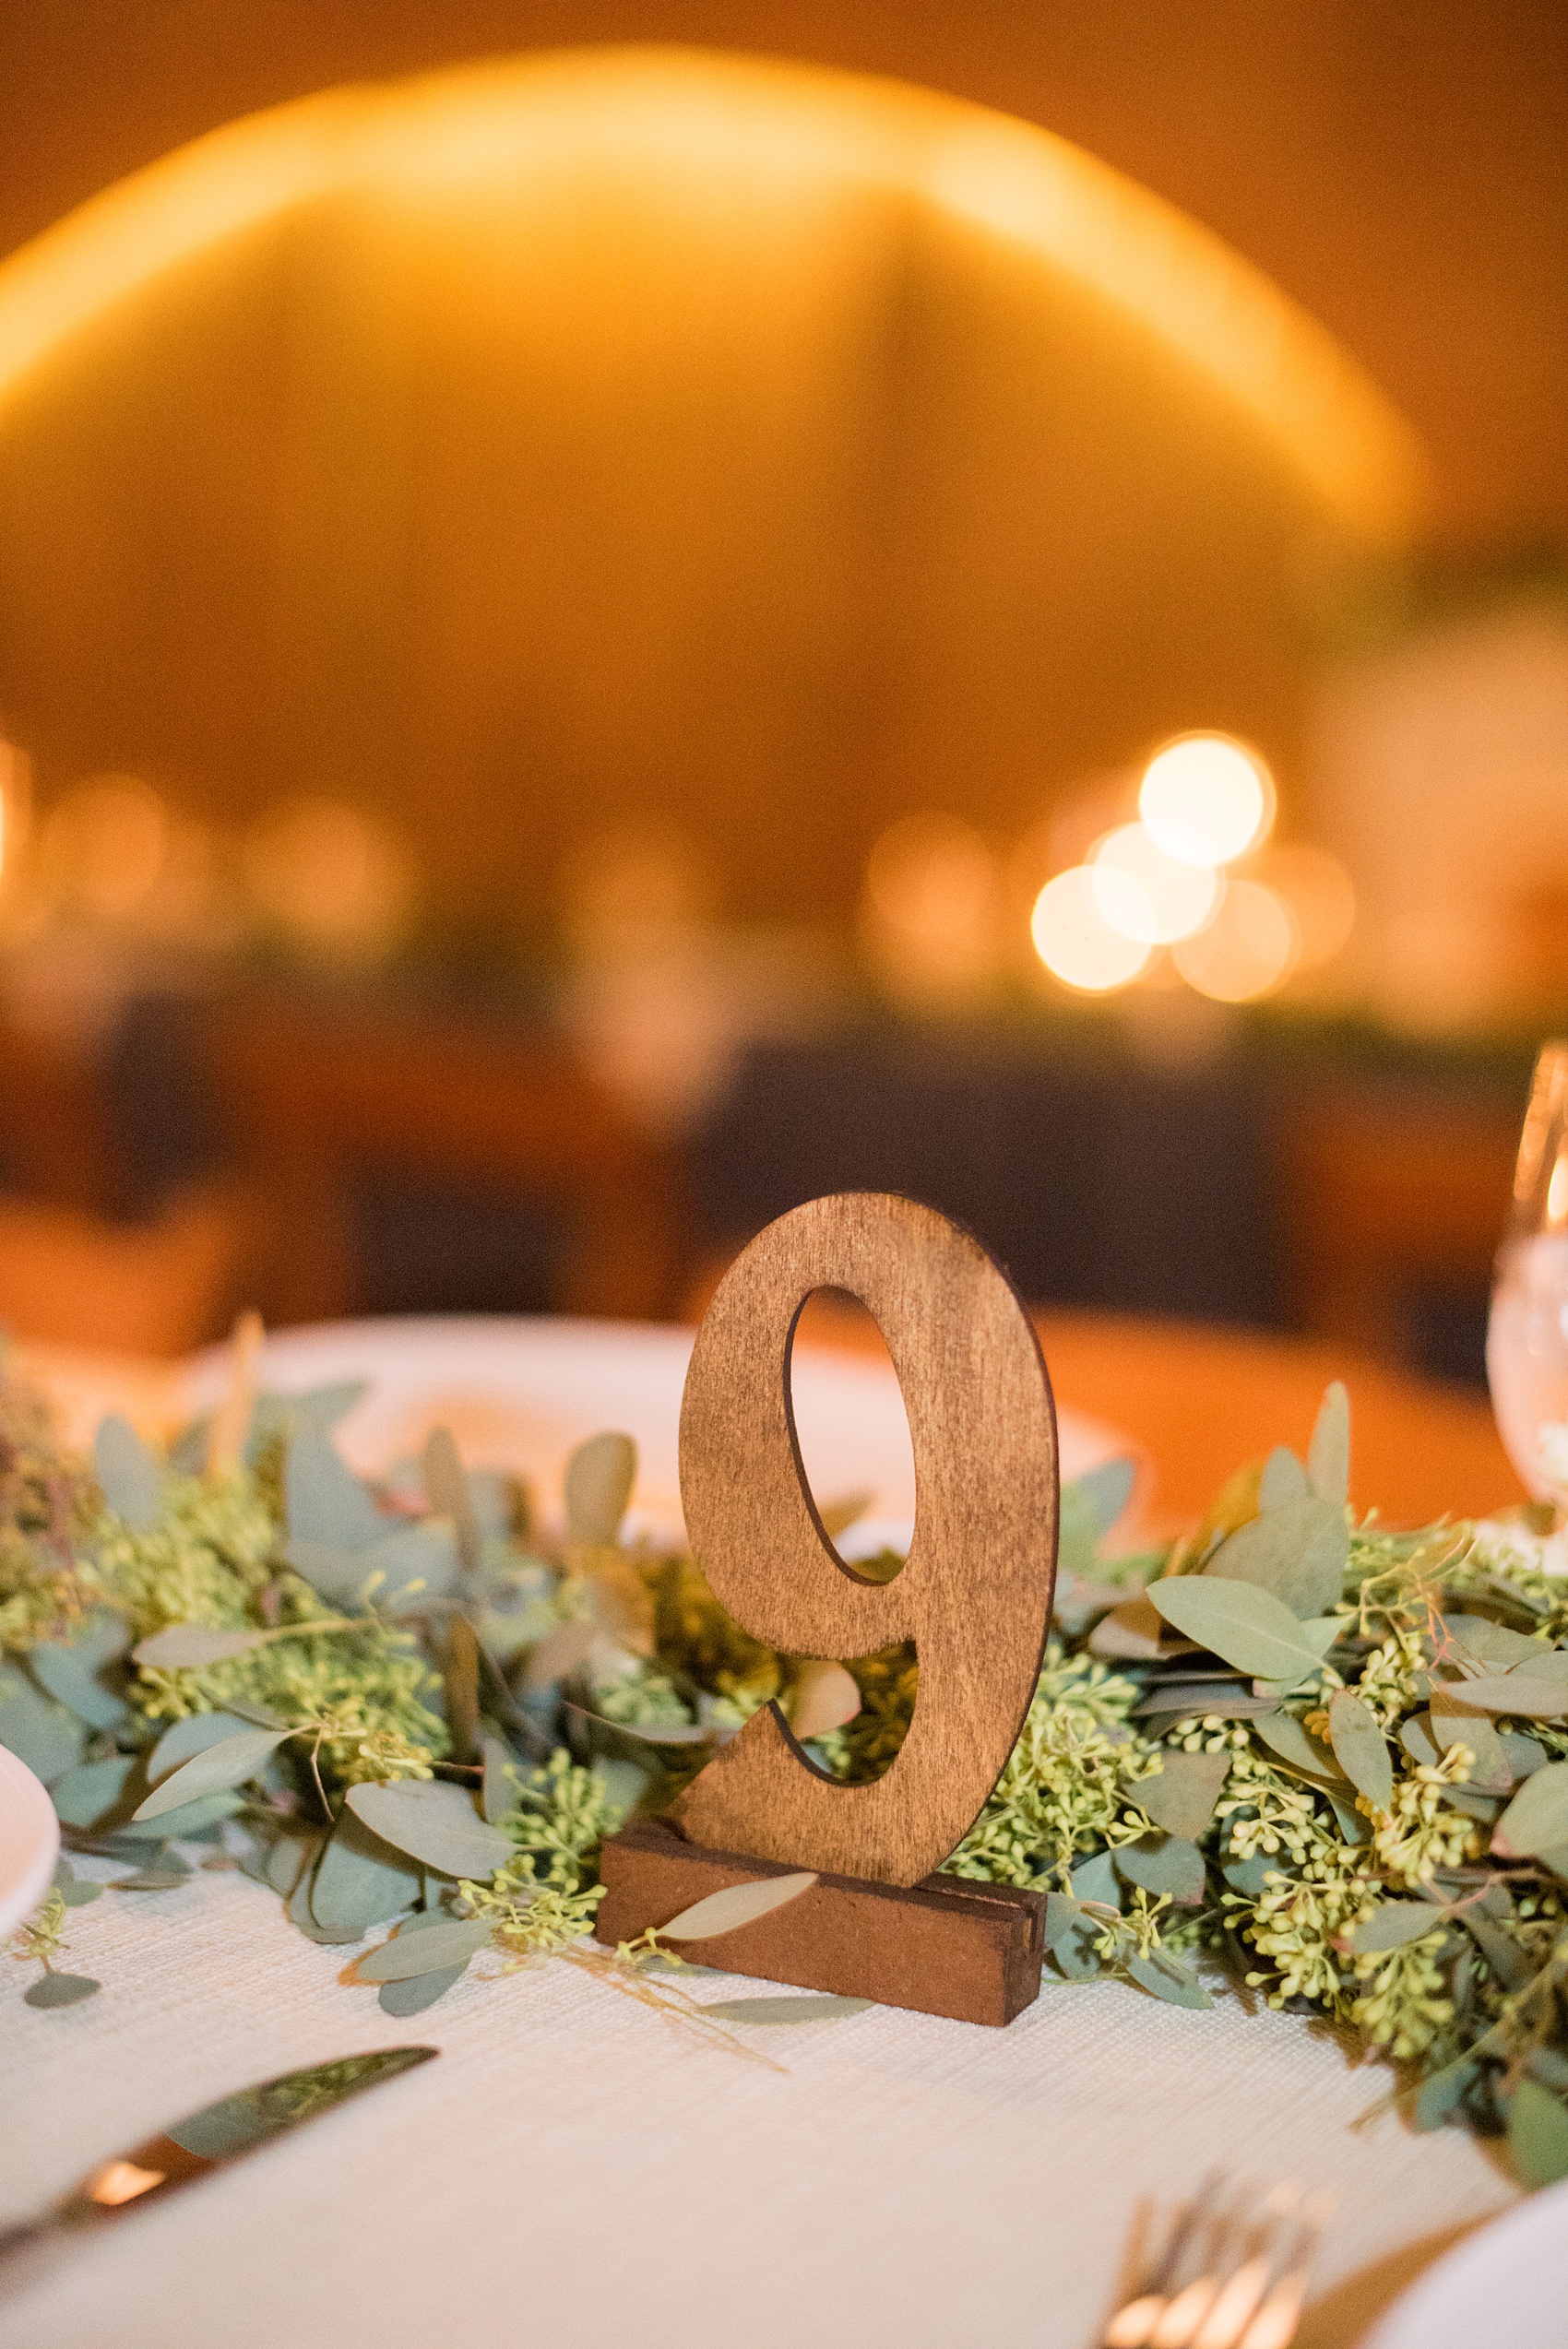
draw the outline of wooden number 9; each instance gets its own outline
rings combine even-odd
[[[719,1288],[695,1343],[682,1404],[681,1489],[693,1552],[724,1608],[752,1635],[787,1655],[846,1660],[913,1638],[921,1674],[911,1725],[898,1756],[877,1783],[846,1787],[811,1764],[775,1703],[761,1710],[694,1780],[676,1809],[683,1826],[700,1844],[802,1867],[909,1887],[940,1866],[972,1824],[1005,1764],[1034,1692],[1050,1619],[1057,1542],[1057,1447],[1051,1392],[1034,1331],[1012,1287],[977,1242],[937,1213],[898,1197],[856,1192],[817,1200],[775,1221],[740,1257]],[[898,1376],[912,1439],[916,1489],[915,1537],[904,1568],[889,1584],[872,1583],[839,1561],[823,1530],[802,1468],[789,1393],[793,1329],[807,1296],[825,1285],[852,1291],[878,1320]]]

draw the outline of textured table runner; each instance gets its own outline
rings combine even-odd
[[[1515,2197],[1482,2147],[1450,2130],[1418,2138],[1392,2116],[1351,2129],[1390,2084],[1382,2066],[1350,2067],[1348,2043],[1321,2024],[1245,2009],[1230,1993],[1208,2014],[1166,2009],[1128,1986],[1050,1987],[1005,2032],[879,2010],[831,2023],[746,2035],[788,2068],[784,2077],[681,2038],[655,2014],[557,1962],[497,1981],[464,1980],[426,2015],[400,2023],[338,1978],[350,1952],[306,1943],[267,1892],[239,1876],[204,1873],[174,1892],[107,1895],[69,1916],[66,1966],[100,1976],[102,1994],[65,2012],[28,2010],[16,1966],[0,2006],[0,2221],[28,2213],[89,2167],[211,2098],[263,2076],[375,2046],[429,2040],[442,2058],[101,2238],[63,2243],[0,2308],[6,2349],[372,2349],[433,2340],[580,2349],[788,2349],[816,2339],[928,2349],[1080,2349],[1106,2309],[1138,2199],[1189,2189],[1216,2163],[1342,2192],[1302,2349],[1337,2349],[1361,2337],[1400,2256]],[[766,1986],[704,1976],[701,1996],[745,1996]]]

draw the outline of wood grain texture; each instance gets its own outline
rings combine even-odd
[[[913,1888],[897,1888],[826,1874],[802,1895],[743,1927],[705,1941],[682,1942],[681,1955],[727,1971],[979,2023],[1003,2026],[1037,1998],[1040,1982],[1044,1897],[1017,1888],[932,1876]],[[782,1866],[688,1843],[665,1821],[642,1819],[605,1841],[600,1867],[607,1891],[593,1929],[600,1941],[612,1946],[676,1916],[695,1900],[731,1885],[790,1872]]]
[[[901,1753],[876,1784],[845,1787],[808,1762],[776,1704],[765,1708],[696,1777],[676,1808],[683,1827],[698,1844],[893,1885],[913,1886],[942,1864],[979,1814],[1011,1751],[1034,1691],[1050,1617],[1056,1559],[1058,1482],[1054,1405],[1033,1326],[1007,1280],[974,1240],[935,1212],[898,1197],[852,1192],[815,1201],[776,1221],[741,1255],[717,1291],[695,1343],[681,1413],[681,1490],[694,1553],[724,1607],[753,1635],[783,1653],[842,1661],[912,1637],[920,1662],[920,1692]],[[900,1382],[911,1433],[917,1493],[914,1540],[905,1567],[890,1584],[873,1584],[840,1562],[822,1529],[801,1464],[789,1394],[789,1358],[801,1305],[814,1289],[831,1285],[859,1296],[881,1324]]]

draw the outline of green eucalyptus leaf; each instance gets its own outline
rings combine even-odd
[[[1250,1686],[1237,1681],[1208,1685],[1180,1681],[1172,1678],[1150,1686],[1148,1692],[1133,1709],[1133,1717],[1174,1714],[1197,1718],[1246,1719],[1277,1709],[1277,1695],[1257,1695]]]
[[[1194,1844],[1171,1835],[1145,1836],[1135,1843],[1118,1847],[1113,1857],[1117,1871],[1125,1880],[1156,1894],[1167,1894],[1179,1905],[1199,1906],[1204,1901],[1206,1879],[1203,1857]]]
[[[1349,1464],[1349,1406],[1347,1388],[1336,1380],[1326,1389],[1316,1421],[1309,1451],[1308,1474],[1313,1491],[1319,1498],[1342,1512],[1348,1497]]]
[[[1140,1779],[1128,1797],[1158,1826],[1173,1835],[1195,1842],[1209,1824],[1229,1772],[1230,1754],[1168,1750],[1162,1754],[1162,1769],[1158,1776]]]
[[[798,1995],[750,1996],[705,2003],[703,2011],[706,2017],[724,2023],[775,2026],[790,2026],[838,2020],[865,2011],[875,2003],[869,1999],[828,1994],[803,1994]]]
[[[107,1760],[79,1765],[56,1781],[51,1790],[56,1811],[63,1823],[84,1830],[97,1828],[112,1821],[125,1808],[127,1785],[135,1765],[130,1756],[115,1756]]]
[[[309,1921],[330,1935],[358,1938],[373,1926],[387,1922],[412,1905],[422,1893],[422,1871],[362,1822],[351,1807],[344,1809],[312,1877],[302,1877],[290,1905],[298,1922]]]
[[[388,1523],[360,1479],[350,1470],[330,1441],[322,1433],[302,1432],[290,1443],[285,1472],[285,1510],[290,1536],[337,1550],[358,1551],[375,1544],[388,1528]]]
[[[604,1431],[577,1445],[566,1464],[564,1492],[568,1538],[574,1545],[597,1548],[613,1547],[628,1503],[636,1471],[636,1448],[632,1439],[622,1432]]]
[[[818,1880],[815,1871],[797,1871],[786,1874],[736,1882],[698,1899],[658,1928],[661,1938],[678,1941],[712,1940],[742,1928],[811,1892]]]
[[[25,2002],[35,2009],[54,2009],[74,2005],[93,1995],[102,1987],[95,1978],[49,1970],[30,1985],[25,1994]]]
[[[370,1984],[405,1979],[455,1966],[464,1966],[492,1940],[493,1926],[484,1920],[445,1919],[438,1923],[410,1931],[406,1928],[357,1961],[355,1971],[358,1979]]]
[[[1443,2125],[1451,2114],[1460,2110],[1468,2093],[1481,2075],[1480,2063],[1466,2055],[1428,2075],[1422,2082],[1415,2102],[1413,2118],[1417,2131],[1428,2132]]]
[[[1277,1446],[1268,1457],[1261,1473],[1258,1489],[1258,1502],[1260,1513],[1308,1499],[1310,1493],[1307,1474],[1294,1452],[1289,1446]]]
[[[1448,1913],[1441,1906],[1420,1902],[1390,1900],[1382,1903],[1372,1917],[1356,1927],[1351,1942],[1357,1955],[1391,1951],[1422,1938],[1448,1922]]]
[[[155,1527],[160,1512],[165,1472],[127,1419],[113,1414],[100,1423],[94,1441],[94,1471],[109,1506],[133,1533],[148,1533]]]
[[[1265,1892],[1268,1876],[1278,1869],[1278,1857],[1255,1853],[1245,1859],[1229,1859],[1222,1865],[1221,1873],[1228,1887],[1249,1900],[1256,1901]]]
[[[1204,1578],[1229,1578],[1271,1592],[1297,1619],[1321,1618],[1339,1599],[1348,1554],[1348,1532],[1343,1509],[1318,1498],[1309,1496],[1281,1501],[1238,1528],[1222,1544],[1206,1568]],[[1280,1677],[1272,1668],[1262,1677]]]
[[[1444,1688],[1467,1706],[1492,1714],[1559,1720],[1568,1715],[1568,1680],[1521,1670],[1503,1674],[1491,1673],[1451,1682],[1433,1682],[1433,1693]]]
[[[466,1789],[440,1782],[405,1780],[381,1785],[358,1785],[348,1790],[348,1809],[378,1837],[437,1872],[456,1878],[485,1880],[514,1856],[510,1837],[481,1819]]]
[[[1259,1715],[1254,1725],[1257,1733],[1277,1756],[1294,1768],[1326,1781],[1344,1777],[1334,1751],[1310,1734],[1296,1716],[1282,1711]]]
[[[102,1685],[91,1665],[70,1645],[42,1642],[30,1650],[28,1666],[49,1694],[66,1705],[92,1728],[102,1731],[115,1729],[129,1717],[129,1709],[122,1699]]]
[[[1507,2107],[1508,2152],[1520,2180],[1529,2189],[1543,2187],[1568,2176],[1568,2106],[1532,2078],[1522,2078]]]
[[[346,1611],[368,1601],[382,1612],[421,1608],[450,1593],[457,1576],[457,1554],[452,1527],[439,1520],[393,1528],[370,1545],[353,1550],[330,1548],[303,1536],[292,1536],[285,1547],[284,1558],[321,1596]]]
[[[1054,1950],[1057,1941],[1082,1919],[1084,1913],[1079,1903],[1068,1895],[1056,1892],[1047,1893],[1043,1929],[1042,1947],[1048,1953]]]
[[[631,1815],[653,1779],[652,1773],[639,1762],[621,1756],[600,1755],[591,1762],[591,1774],[603,1789],[607,1802],[623,1819]]]
[[[1111,1855],[1101,1852],[1081,1861],[1071,1869],[1072,1896],[1080,1903],[1097,1904],[1120,1911],[1122,1904],[1122,1891]]]
[[[1350,1690],[1336,1691],[1329,1704],[1329,1730],[1334,1754],[1347,1778],[1381,1811],[1386,1811],[1393,1798],[1393,1765],[1386,1737],[1367,1704]]]
[[[1372,1835],[1372,1823],[1352,1802],[1330,1786],[1324,1790],[1342,1838],[1352,1848],[1371,1844]]]
[[[242,1732],[248,1726],[279,1726],[282,1725],[248,1725],[243,1717],[226,1711],[191,1714],[172,1724],[147,1758],[147,1775],[155,1783],[188,1759]]]
[[[1070,1507],[1080,1513],[1090,1529],[1093,1541],[1111,1532],[1122,1516],[1130,1500],[1136,1475],[1136,1463],[1131,1457],[1120,1455],[1100,1463],[1098,1466],[1062,1489],[1063,1509]]]
[[[407,2017],[424,2011],[457,1982],[467,1971],[466,1963],[439,1969],[427,1974],[383,1983],[379,1988],[378,2004],[383,2011],[397,2017]]]
[[[1465,1684],[1459,1683],[1457,1691],[1435,1686],[1433,1690],[1428,1717],[1433,1740],[1445,1751],[1458,1744],[1469,1749],[1474,1762],[1467,1787],[1476,1792],[1510,1792],[1513,1785],[1512,1773],[1499,1731],[1491,1718],[1460,1701],[1459,1691]]]
[[[1539,1857],[1568,1844],[1568,1761],[1554,1762],[1530,1774],[1498,1821],[1491,1843],[1493,1852],[1506,1857]]]
[[[196,1753],[172,1772],[142,1802],[133,1816],[138,1821],[161,1816],[206,1796],[242,1785],[255,1775],[268,1757],[292,1732],[287,1728],[276,1731],[246,1728]]]
[[[1054,1940],[1051,1953],[1052,1961],[1066,1980],[1073,1983],[1084,1983],[1099,1979],[1103,1970],[1096,1945],[1104,1930],[1104,1923],[1081,1909]]]
[[[85,1724],[74,1713],[45,1696],[31,1680],[16,1672],[0,1673],[0,1743],[12,1752],[47,1785],[52,1785],[79,1765],[86,1738]]]
[[[1500,1733],[1505,1757],[1515,1781],[1521,1781],[1545,1765],[1551,1759],[1546,1749],[1534,1738],[1525,1733],[1504,1730]]]
[[[1542,1642],[1483,1617],[1461,1613],[1445,1613],[1442,1619],[1443,1631],[1476,1661],[1507,1669],[1522,1664],[1540,1666],[1554,1651],[1543,1645]]]
[[[1125,1960],[1125,1971],[1140,1987],[1165,2002],[1192,2010],[1211,2010],[1214,2001],[1191,1971],[1168,1951],[1153,1951],[1146,1958],[1135,1955]]]
[[[170,1838],[197,1836],[244,1808],[244,1797],[228,1790],[216,1790],[180,1803],[177,1807],[144,1818],[135,1815],[116,1830],[119,1835],[132,1842],[166,1840]]]
[[[455,1439],[448,1428],[437,1427],[429,1431],[421,1459],[425,1493],[433,1513],[451,1522],[463,1571],[471,1575],[478,1572],[481,1564],[482,1538],[469,1484]]]
[[[1150,1586],[1147,1596],[1162,1617],[1186,1637],[1199,1643],[1240,1672],[1291,1686],[1317,1670],[1335,1632],[1332,1624],[1317,1646],[1310,1643],[1306,1629],[1273,1592],[1251,1582],[1208,1574],[1164,1576]]]
[[[1493,1919],[1483,1914],[1479,1904],[1463,1912],[1463,1923],[1506,1993],[1521,1989],[1532,1979],[1537,1968],[1520,1944]]]
[[[262,1872],[263,1880],[287,1903],[314,1868],[322,1849],[323,1840],[320,1836],[295,1833],[285,1831],[276,1835],[267,1850]]]
[[[1399,1735],[1402,1746],[1415,1762],[1423,1766],[1433,1766],[1441,1760],[1441,1752],[1432,1732],[1430,1713],[1424,1712],[1408,1717],[1400,1726]]]

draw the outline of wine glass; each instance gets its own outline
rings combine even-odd
[[[1568,1039],[1546,1043],[1538,1059],[1516,1165],[1512,1210],[1497,1259],[1487,1341],[1488,1382],[1500,1432],[1510,1460],[1534,1500],[1568,1509]]]

